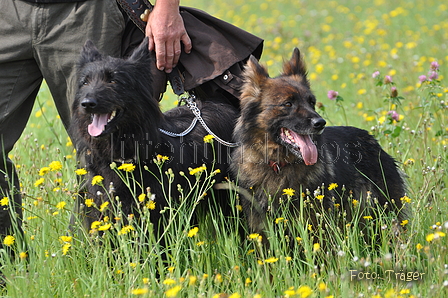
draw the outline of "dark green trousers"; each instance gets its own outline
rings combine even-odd
[[[40,4],[33,4],[16,0],[1,0],[0,5],[0,170],[0,196],[8,196],[11,205],[7,208],[0,207],[0,243],[5,235],[11,233],[11,212],[16,212],[19,228],[21,215],[21,202],[19,182],[13,163],[7,156],[21,135],[29,118],[38,91],[43,80],[47,83],[64,126],[68,127],[70,120],[70,103],[74,95],[76,79],[76,65],[82,47],[87,39],[92,40],[101,52],[113,56],[120,56],[121,41],[125,23],[123,16],[115,0],[90,0],[72,3]]]

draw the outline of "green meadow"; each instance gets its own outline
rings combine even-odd
[[[15,232],[1,240],[7,249],[0,250],[0,266],[7,283],[0,290],[0,294],[6,297],[209,297],[217,298],[328,297],[448,297],[448,194],[447,190],[448,138],[448,4],[442,1],[426,0],[405,1],[365,0],[351,1],[257,0],[201,1],[184,0],[181,5],[197,7],[265,39],[261,63],[267,66],[272,77],[280,74],[283,61],[290,58],[294,46],[299,48],[307,64],[309,80],[318,101],[317,109],[330,125],[348,125],[367,129],[396,160],[407,177],[408,193],[401,200],[412,209],[413,217],[397,224],[391,216],[383,214],[377,219],[363,218],[368,227],[361,230],[356,219],[340,227],[332,224],[331,218],[323,214],[319,226],[308,226],[303,218],[299,221],[286,212],[282,217],[270,218],[267,234],[270,247],[262,247],[260,236],[247,230],[242,214],[238,193],[231,194],[232,216],[226,217],[211,203],[211,212],[201,217],[197,226],[189,225],[197,202],[204,199],[204,192],[212,193],[213,169],[199,168],[185,175],[195,175],[197,182],[178,204],[173,204],[164,211],[167,215],[164,246],[148,232],[149,223],[134,221],[132,215],[116,213],[116,218],[103,218],[88,230],[78,229],[75,235],[68,232],[68,226],[83,173],[77,169],[74,148],[59,119],[47,86],[42,87],[26,130],[9,156],[15,163],[20,178],[23,201],[23,237]],[[147,218],[152,208],[145,193],[136,190],[134,195],[141,203],[142,218]],[[161,104],[165,110],[173,107],[177,99],[169,89]],[[117,170],[132,187],[132,171]],[[405,227],[404,232],[394,233],[393,225]],[[8,208],[8,200],[4,198],[0,201],[1,208]],[[357,204],[354,199],[350,207],[356,212]],[[325,181],[323,191],[334,181]]]

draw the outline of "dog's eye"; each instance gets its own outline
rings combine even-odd
[[[116,80],[112,79],[110,79],[109,82],[111,84],[115,84],[116,82]]]
[[[287,102],[283,104],[284,107],[288,107],[288,108],[292,107],[293,104],[291,102]]]

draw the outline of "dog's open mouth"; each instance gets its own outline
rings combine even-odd
[[[110,113],[106,114],[92,114],[92,120],[91,124],[88,125],[88,132],[91,136],[95,137],[99,136],[106,130],[106,126],[113,120],[115,119],[118,114],[119,111],[115,110]]]
[[[318,154],[317,148],[311,139],[310,135],[304,135],[298,134],[293,131],[286,128],[281,128],[280,134],[280,138],[287,146],[290,151],[297,155],[300,154],[303,160],[306,165],[312,165],[317,162]]]

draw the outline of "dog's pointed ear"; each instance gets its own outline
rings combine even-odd
[[[298,48],[294,48],[292,56],[290,60],[284,63],[283,68],[283,75],[288,76],[296,75],[300,75],[306,78],[307,72],[306,66],[304,62],[301,57],[301,54]]]
[[[91,40],[87,40],[84,45],[82,50],[80,59],[79,64],[81,67],[87,63],[103,59],[101,54],[95,46],[93,42]]]
[[[266,68],[260,64],[256,58],[252,55],[251,55],[248,60],[245,67],[244,73],[244,77],[246,82],[251,82],[252,84],[261,85],[261,83],[265,81],[269,76],[269,75]]]
[[[148,47],[149,41],[148,37],[145,37],[141,43],[133,52],[129,59],[130,61],[137,62],[144,62],[150,60],[149,50]]]

